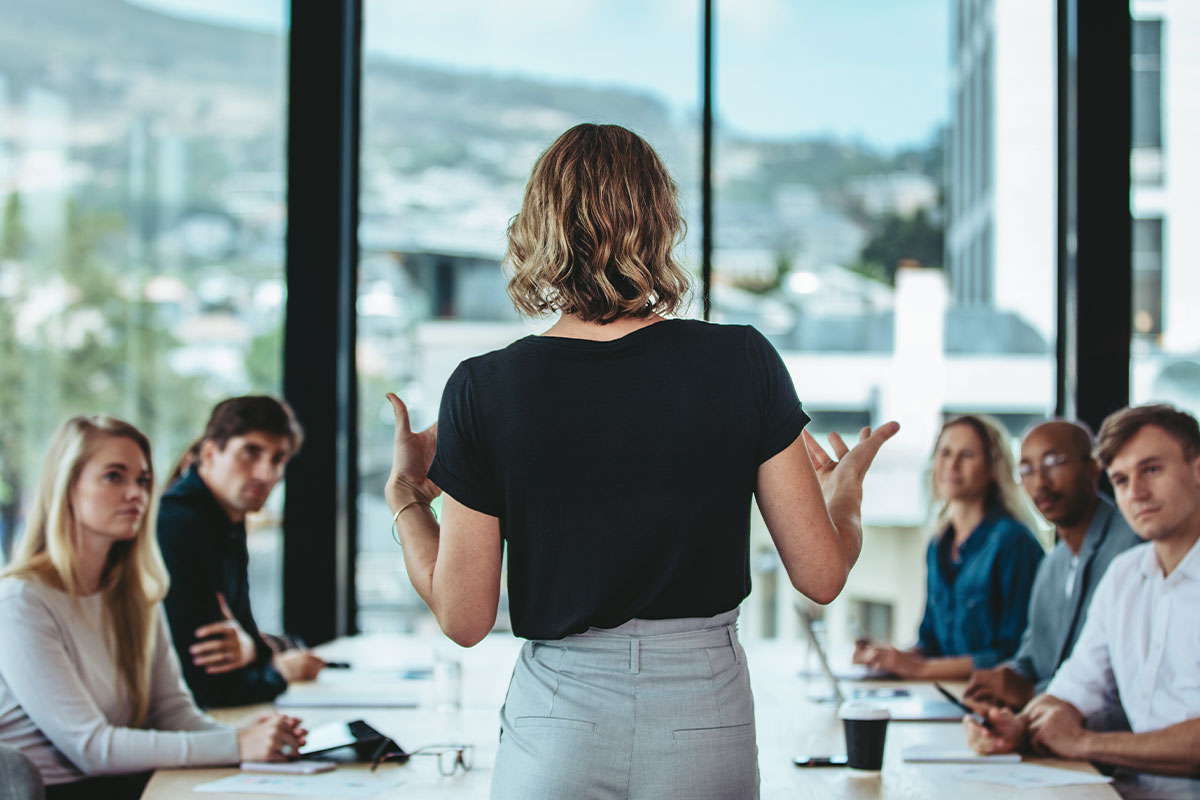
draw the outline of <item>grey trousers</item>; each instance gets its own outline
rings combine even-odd
[[[20,751],[0,743],[0,800],[40,800],[44,797],[42,780],[38,771],[33,765]]]
[[[688,798],[692,800],[758,798],[758,775],[753,704],[744,652],[737,639],[736,610],[707,619],[633,620],[615,629],[595,629],[559,640],[527,642],[522,648],[501,713],[501,737],[491,791],[492,800]]]

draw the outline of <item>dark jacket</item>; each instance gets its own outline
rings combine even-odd
[[[244,523],[233,523],[194,468],[173,484],[162,497],[158,514],[157,535],[170,578],[170,588],[165,600],[165,609],[185,679],[201,707],[236,706],[270,701],[286,689],[287,683],[271,663],[273,652],[260,635],[251,610],[247,572],[248,556]],[[194,665],[188,648],[197,641],[194,631],[203,625],[223,620],[216,594],[223,594],[236,619],[257,644],[256,660],[245,668],[227,673],[211,675]]]

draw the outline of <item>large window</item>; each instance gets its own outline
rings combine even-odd
[[[899,416],[906,431],[884,454],[869,488],[867,556],[850,600],[885,611],[899,641],[912,637],[924,596],[920,578],[928,500],[923,478],[933,436],[944,414],[965,410],[992,412],[1014,432],[1053,408],[1054,276],[1054,6],[1045,2],[1033,16],[969,2],[928,1],[899,10],[884,2],[870,5],[877,24],[861,26],[862,9],[825,3],[715,4],[714,320],[758,325],[784,355],[818,432],[856,433],[858,427]],[[633,27],[622,3],[564,11],[543,2],[508,3],[503,11],[462,13],[455,2],[431,12],[404,2],[366,5],[358,344],[361,421],[358,590],[360,628],[375,629],[418,625],[425,610],[404,577],[379,490],[389,465],[391,414],[381,395],[393,388],[409,401],[417,427],[433,422],[444,379],[463,357],[504,345],[533,328],[515,318],[502,288],[503,234],[535,155],[562,130],[580,120],[619,121],[646,135],[665,157],[681,185],[692,229],[684,257],[697,264],[699,19],[678,4],[640,8]],[[744,609],[744,631],[752,637],[794,633],[793,595],[773,573],[779,567],[761,521],[755,522],[755,593]],[[912,565],[902,578],[876,580],[898,562]]]
[[[392,447],[392,414],[383,394],[394,390],[408,403],[415,428],[434,422],[447,376],[462,359],[504,346],[523,335],[548,327],[550,320],[520,321],[507,298],[501,266],[508,220],[519,210],[525,183],[537,155],[568,127],[580,122],[613,122],[633,128],[654,145],[679,183],[691,231],[684,252],[689,267],[696,269],[699,234],[699,4],[622,2],[585,5],[539,0],[485,4],[456,0],[431,6],[411,0],[371,0],[365,4],[357,348],[360,406],[358,625],[363,630],[409,629],[428,616],[406,577],[400,550],[389,534],[390,517],[381,495]]]
[[[0,0],[0,296],[0,538],[6,546],[19,531],[46,446],[56,425],[71,414],[113,413],[141,427],[152,439],[160,483],[188,443],[200,433],[213,402],[231,394],[279,391],[283,291],[285,35],[281,20],[252,28],[217,19],[202,21],[174,13],[181,3],[105,0]],[[277,510],[251,524],[256,611],[268,629],[278,624],[281,593],[278,564],[279,530]]]
[[[1190,144],[1200,129],[1200,98],[1189,88],[1186,77],[1196,66],[1196,44],[1200,39],[1200,17],[1184,6],[1135,0],[1132,4],[1133,20],[1132,61],[1133,110],[1131,167],[1132,171],[1133,252],[1131,402],[1166,401],[1196,414],[1200,412],[1200,319],[1194,311],[1200,295],[1200,234],[1193,222],[1200,212],[1200,156]]]
[[[908,640],[923,594],[920,588],[874,579],[912,561],[927,539],[923,474],[933,433],[944,414],[971,409],[995,413],[1013,432],[1053,407],[1055,320],[1055,3],[975,0],[749,3],[714,0],[714,227],[701,230],[701,11],[700,1],[591,3],[365,0],[357,339],[330,338],[357,355],[359,455],[357,592],[362,629],[409,628],[426,618],[405,577],[380,492],[390,456],[391,418],[382,393],[394,389],[408,400],[418,427],[432,423],[445,378],[459,361],[549,324],[517,319],[503,292],[504,231],[536,155],[562,130],[582,120],[621,122],[648,137],[680,182],[690,232],[682,256],[698,272],[702,234],[713,234],[713,319],[754,322],[783,352],[819,434],[899,417],[905,424],[869,485],[867,555],[848,596],[861,622]],[[19,533],[40,456],[54,424],[71,413],[102,410],[127,417],[152,435],[160,475],[199,430],[212,403],[232,393],[279,390],[284,288],[286,53],[288,3],[181,0],[0,0],[0,335],[0,545]],[[1200,95],[1187,90],[1198,31],[1181,4],[1133,0],[1131,119],[1113,105],[1113,124],[1130,122],[1133,142],[1133,401],[1163,399],[1200,409],[1200,328],[1191,306],[1200,294],[1200,228],[1187,223],[1200,207],[1200,153],[1186,146],[1200,118]],[[746,633],[771,636],[795,625],[790,596],[760,524],[755,533],[756,594],[746,608]],[[250,536],[256,609],[265,627],[276,627],[281,600],[278,511]],[[834,610],[830,634],[845,635],[852,612]],[[332,76],[331,119],[348,81]],[[306,419],[311,430],[332,437],[332,422]],[[1081,282],[1098,267],[1080,262]]]
[[[781,4],[721,4],[718,19],[714,320],[755,324],[782,352],[819,438],[831,431],[855,437],[860,427],[899,418],[903,432],[882,451],[865,488],[865,545],[846,591],[825,613],[832,647],[848,649],[855,627],[885,629],[898,646],[912,645],[924,603],[924,551],[930,536],[927,466],[936,431],[945,416],[968,411],[994,414],[1015,437],[1054,406],[1054,4],[949,3],[942,2],[841,4],[810,1]],[[759,552],[755,594],[743,608],[743,629],[751,635],[796,635],[795,593],[768,574],[780,568],[763,523],[756,519],[752,544]]]

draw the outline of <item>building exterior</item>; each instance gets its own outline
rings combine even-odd
[[[951,304],[994,307],[1019,313],[1049,341],[1054,341],[1056,113],[1055,4],[1046,0],[954,0],[951,7],[951,130],[947,169],[949,194],[946,254]],[[1200,229],[1188,222],[1200,209],[1200,155],[1186,144],[1200,125],[1200,96],[1191,88],[1200,76],[1200,51],[1193,45],[1200,33],[1200,5],[1186,0],[1133,0],[1131,200],[1133,223],[1133,287],[1113,289],[1131,292],[1133,343],[1131,400],[1138,403],[1161,399],[1200,412],[1200,317],[1189,311],[1200,294]]]
[[[951,7],[950,116],[952,120],[947,164],[948,204],[946,259],[952,304],[991,307],[1019,313],[1050,342],[1055,332],[1056,243],[1056,162],[1055,3],[1045,0],[954,0]]]
[[[1192,87],[1200,75],[1200,55],[1194,43],[1200,35],[1200,5],[1180,0],[1135,0],[1130,4],[1133,15],[1133,150],[1131,154],[1134,270],[1133,311],[1134,349],[1131,393],[1135,401],[1166,400],[1200,412],[1200,318],[1194,312],[1196,299],[1200,296],[1200,233],[1193,221],[1200,210],[1200,154],[1195,153],[1190,141],[1200,127],[1200,99]]]

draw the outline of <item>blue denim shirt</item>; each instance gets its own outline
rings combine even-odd
[[[927,601],[917,646],[926,656],[971,656],[976,668],[992,667],[1013,657],[1017,650],[1026,625],[1029,601],[1035,573],[1044,553],[1042,546],[1025,526],[1001,510],[991,510],[960,546],[957,561],[951,558],[953,528],[949,527],[931,541],[927,553]]]

